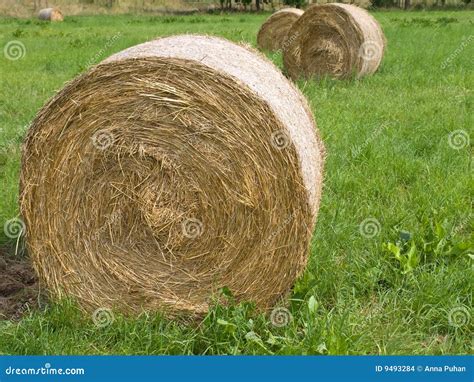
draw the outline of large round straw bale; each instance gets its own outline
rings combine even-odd
[[[314,76],[318,77],[329,76],[337,78],[346,78],[354,75],[358,77],[374,73],[381,63],[385,47],[385,39],[380,24],[366,11],[354,5],[336,3],[332,4],[313,5],[296,21],[288,32],[288,38],[292,41],[283,52],[283,61],[288,74],[294,79],[301,77],[308,78]]]
[[[302,10],[294,8],[285,8],[272,14],[262,25],[257,36],[257,44],[259,48],[263,50],[274,51],[282,49],[288,31],[296,20],[303,14]]]
[[[314,120],[301,93],[263,56],[226,40],[214,37],[184,35],[160,39],[132,47],[114,55],[68,84],[37,115],[24,143],[22,157],[20,206],[26,225],[27,246],[37,272],[54,296],[72,295],[88,310],[95,307],[113,308],[126,312],[160,309],[171,315],[181,313],[200,314],[206,312],[214,294],[227,286],[238,301],[253,300],[261,310],[268,308],[287,293],[305,265],[321,193],[323,157],[323,146],[317,134]]]
[[[44,9],[39,10],[38,18],[41,20],[54,21],[63,21],[64,19],[62,12],[57,8],[48,8]]]

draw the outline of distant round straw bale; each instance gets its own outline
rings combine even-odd
[[[184,35],[160,39],[132,47],[114,55],[68,84],[37,114],[23,146],[20,205],[26,225],[27,246],[36,270],[54,297],[73,296],[87,310],[102,307],[128,312],[163,310],[169,315],[187,314],[194,316],[204,314],[221,288],[228,287],[237,301],[252,300],[261,311],[269,308],[287,293],[305,266],[321,193],[324,152],[312,115],[302,94],[263,56],[226,40],[215,37]]]
[[[294,8],[286,8],[273,13],[262,25],[257,36],[257,44],[260,49],[270,51],[274,51],[282,49],[288,31],[296,20],[303,14],[302,10]]]
[[[38,17],[40,20],[55,21],[63,21],[64,19],[62,12],[57,8],[47,8],[39,11]]]
[[[283,51],[283,62],[288,73],[293,79],[302,78],[330,76],[335,78],[360,77],[374,73],[381,63],[385,47],[385,40],[383,32],[378,22],[365,10],[354,5],[335,3],[331,4],[314,5],[308,8],[302,16],[296,21],[288,32],[288,39],[292,41]]]

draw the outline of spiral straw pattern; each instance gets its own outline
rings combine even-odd
[[[293,41],[283,51],[283,59],[284,65],[291,78],[296,79],[301,77],[305,78],[330,76],[335,78],[360,77],[374,73],[378,68],[382,60],[386,44],[383,32],[378,22],[365,10],[356,6],[347,4],[334,3],[330,4],[314,5],[308,8],[304,13],[292,26],[288,32],[287,37],[288,41]]]
[[[314,120],[301,93],[264,57],[239,45],[214,37],[186,35],[164,38],[130,48],[111,57],[71,82],[40,111],[33,123],[23,147],[20,202],[27,229],[27,246],[37,272],[55,297],[74,296],[85,309],[109,308],[115,311],[134,312],[160,309],[171,315],[185,314],[195,316],[206,312],[215,294],[227,286],[238,300],[252,300],[263,310],[268,309],[287,293],[305,266],[320,199],[324,150],[316,130]],[[285,147],[275,147],[274,132],[284,132]]]

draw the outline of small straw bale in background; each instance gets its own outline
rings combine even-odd
[[[383,32],[378,22],[364,9],[348,4],[333,3],[331,4],[313,5],[296,21],[288,32],[288,38],[291,42],[283,51],[283,59],[284,65],[290,77],[294,79],[301,77],[305,78],[330,76],[336,78],[360,77],[374,73],[381,63],[385,47],[385,40]]]
[[[63,21],[64,19],[62,12],[57,8],[47,8],[39,11],[38,17],[40,20],[53,21]]]

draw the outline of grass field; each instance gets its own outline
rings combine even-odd
[[[472,156],[473,90],[474,12],[407,12],[374,12],[383,27],[388,41],[388,48],[381,68],[375,75],[361,80],[339,81],[332,80],[299,82],[299,86],[309,100],[327,149],[325,187],[307,271],[295,285],[288,308],[292,318],[287,325],[275,326],[269,318],[255,313],[251,304],[214,308],[200,325],[187,325],[155,315],[144,315],[135,320],[115,315],[115,320],[108,325],[97,325],[68,301],[27,311],[20,321],[0,321],[0,353],[28,354],[470,354],[473,345],[472,290],[474,252],[472,228],[473,164]],[[236,14],[232,15],[166,17],[124,16],[69,17],[64,23],[50,24],[27,20],[0,19],[0,43],[2,48],[12,41],[20,41],[19,59],[13,60],[14,51],[0,55],[0,204],[1,224],[18,216],[17,198],[20,161],[19,147],[26,128],[40,107],[66,82],[112,53],[158,36],[189,32],[213,34],[255,45],[256,32],[267,15]],[[0,239],[9,256],[15,256],[16,242],[1,232]],[[281,56],[269,56],[281,67]]]

